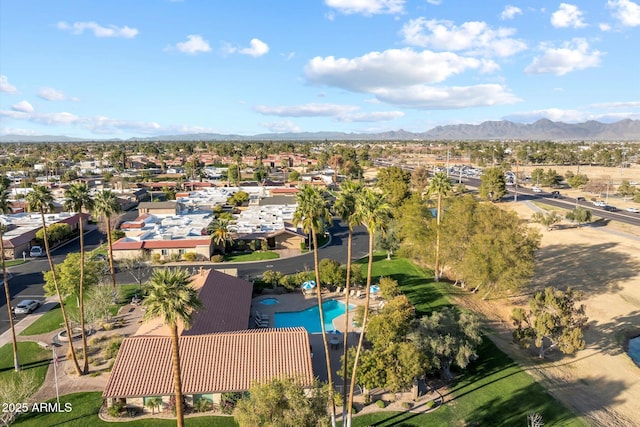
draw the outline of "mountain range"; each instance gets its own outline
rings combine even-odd
[[[233,134],[203,133],[132,138],[126,141],[254,141],[258,140],[353,141],[441,140],[536,140],[569,141],[640,141],[640,120],[625,119],[614,123],[604,123],[592,120],[581,123],[554,122],[545,118],[530,124],[517,123],[509,121],[487,121],[477,125],[465,124],[438,126],[425,132],[417,133],[402,130],[374,133],[314,132],[282,133],[268,133],[249,136]],[[89,141],[86,139],[51,135],[33,136],[13,135],[9,134],[0,136],[0,142],[72,142]],[[124,141],[120,139],[97,139],[94,141]]]

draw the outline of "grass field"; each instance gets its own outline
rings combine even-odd
[[[280,257],[278,253],[270,251],[257,251],[252,253],[236,255],[229,254],[224,257],[225,261],[230,262],[237,262],[256,261],[265,260],[276,259]]]
[[[35,342],[18,342],[18,357],[22,371],[35,370],[35,377],[38,389],[44,381],[50,360],[52,356],[51,351],[43,349]],[[11,342],[0,348],[0,384],[16,376],[14,369],[13,348]]]

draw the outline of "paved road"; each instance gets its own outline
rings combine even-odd
[[[9,281],[11,298],[14,305],[22,299],[44,299],[44,282],[42,272],[50,270],[46,257],[41,258],[30,258],[29,262],[9,269],[12,276]],[[313,253],[289,258],[246,263],[227,263],[216,265],[225,268],[237,268],[239,277],[249,280],[261,276],[264,271],[269,269],[288,274],[313,269]],[[325,258],[333,259],[346,264],[348,228],[341,222],[337,220],[331,230],[332,239],[329,245],[320,249],[320,259]],[[366,255],[368,248],[368,236],[364,227],[358,227],[354,232],[352,256],[355,260]],[[53,251],[53,259],[55,264],[63,262],[66,254],[79,251],[79,244],[78,239]],[[85,234],[85,243],[88,251],[93,249],[106,241],[106,236],[96,229]],[[9,326],[4,290],[0,294],[0,334],[8,330]],[[126,272],[119,272],[116,276],[118,283],[130,283],[134,281],[130,273]],[[195,272],[201,264],[189,264]],[[206,268],[211,268],[212,264],[208,263],[201,265]],[[18,315],[18,321],[24,316]],[[150,274],[148,270],[145,279]]]

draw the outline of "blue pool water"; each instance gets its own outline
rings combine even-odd
[[[260,304],[265,305],[273,305],[279,303],[279,300],[276,298],[266,298],[262,300],[261,299]]]
[[[289,327],[304,327],[310,333],[321,333],[320,317],[318,308],[318,304],[302,311],[292,312],[276,312],[274,318],[274,325],[276,328]],[[322,303],[323,308],[325,325],[325,330],[330,331],[334,330],[333,320],[344,313],[345,305],[342,301],[330,300]],[[351,310],[356,306],[350,305]]]
[[[629,340],[628,347],[628,354],[637,365],[640,366],[640,336]]]

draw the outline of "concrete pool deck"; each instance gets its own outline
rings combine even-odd
[[[261,315],[269,316],[269,327],[273,327],[275,314],[277,312],[302,311],[317,304],[317,294],[304,295],[300,292],[280,294],[265,294],[253,298],[251,312],[251,328],[255,327],[254,320],[257,312]],[[325,352],[321,333],[311,333],[309,337],[313,355],[312,362],[314,375],[322,381],[328,381],[327,374]],[[340,359],[343,354],[343,333],[336,334],[328,333],[328,339],[337,338],[340,344],[335,348],[330,347],[331,368],[334,373],[333,378],[336,386],[342,386],[342,377],[335,374],[340,368]],[[348,347],[357,345],[360,329],[349,325],[348,338]],[[322,293],[323,302],[331,300],[345,301],[345,295],[332,292]],[[344,330],[344,314],[334,318],[334,328],[340,331]],[[364,305],[365,299],[349,297],[349,305]],[[268,298],[277,298],[279,303],[270,305],[260,304],[260,301]],[[349,318],[350,324],[355,311],[351,311]]]

